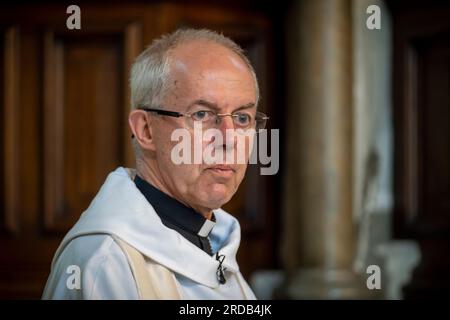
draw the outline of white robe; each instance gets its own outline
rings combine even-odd
[[[139,299],[138,292],[127,258],[112,236],[122,239],[146,256],[169,269],[174,273],[179,293],[183,299],[255,299],[254,294],[239,271],[236,256],[240,241],[240,226],[236,219],[221,209],[215,210],[216,224],[210,235],[213,250],[225,255],[224,263],[226,283],[220,286],[216,274],[219,263],[214,256],[210,256],[175,231],[164,226],[153,208],[137,188],[125,169],[120,167],[109,175],[97,195],[75,225],[64,238],[53,258],[51,270],[43,295],[43,299]],[[67,285],[68,278],[75,273],[69,268],[73,265],[79,267],[81,273],[79,289]]]

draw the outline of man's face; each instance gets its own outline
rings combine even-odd
[[[184,113],[202,110],[210,110],[220,113],[232,113],[242,108],[254,117],[256,110],[255,84],[252,76],[246,65],[238,56],[227,49],[215,44],[204,42],[194,42],[177,47],[170,55],[171,59],[171,73],[169,90],[164,100],[163,108]],[[233,119],[228,116],[222,117],[220,123],[215,126],[222,134],[224,143],[219,145],[215,139],[204,140],[200,134],[194,135],[194,129],[186,125],[186,118],[178,118],[153,116],[153,130],[156,153],[156,161],[163,184],[174,197],[197,210],[212,209],[218,208],[228,202],[236,191],[242,180],[246,170],[249,153],[247,148],[245,152],[245,163],[236,163],[236,157],[230,162],[221,165],[204,163],[198,164],[175,164],[171,158],[172,148],[180,142],[171,140],[172,133],[175,129],[186,128],[191,134],[192,156],[194,143],[199,143],[204,151],[209,144],[209,150],[215,150],[222,149],[225,157],[226,153],[232,151],[236,154],[244,150],[236,150],[237,138],[226,137],[226,130],[234,129]]]

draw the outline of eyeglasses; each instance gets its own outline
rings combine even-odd
[[[257,130],[264,129],[269,118],[268,116],[261,112],[256,112],[256,115],[254,116],[247,112],[239,111],[232,113],[217,113],[211,110],[200,110],[183,113],[161,109],[150,108],[144,105],[140,105],[137,109],[149,112],[154,112],[160,115],[174,117],[185,117],[188,126],[192,128],[194,127],[194,123],[198,122],[202,123],[202,127],[208,129],[217,126],[220,122],[222,117],[227,116],[231,116],[235,127],[235,129],[247,129],[254,128]]]

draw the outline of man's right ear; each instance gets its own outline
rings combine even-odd
[[[153,135],[152,124],[151,122],[153,117],[149,117],[146,111],[142,110],[132,110],[129,115],[128,121],[132,133],[134,137],[142,149],[151,151],[155,151],[155,147]]]

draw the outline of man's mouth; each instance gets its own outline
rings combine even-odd
[[[235,173],[235,169],[230,166],[226,165],[216,165],[209,167],[205,170],[207,170],[215,174],[216,175],[224,177],[229,177]]]

